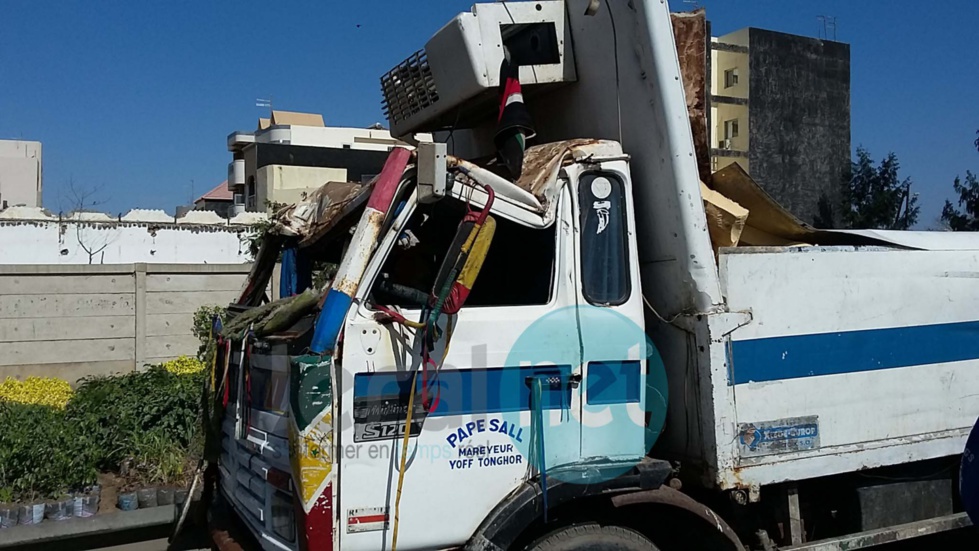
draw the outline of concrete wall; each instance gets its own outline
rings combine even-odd
[[[255,214],[242,215],[241,223],[230,223],[212,212],[194,211],[177,220],[159,211],[127,214],[120,219],[97,213],[85,213],[82,219],[57,218],[39,211],[20,213],[14,208],[0,213],[0,265],[33,264],[117,264],[141,262],[158,263],[221,264],[250,262],[246,239],[253,231],[247,222],[254,223]],[[160,221],[152,221],[154,213]]]
[[[749,35],[750,79],[749,159],[751,176],[778,201],[805,222],[813,223],[821,196],[838,210],[841,180],[850,172],[850,52],[847,44],[802,37],[752,28]]]
[[[42,147],[40,142],[11,140],[0,140],[0,210],[5,202],[8,206],[21,205],[32,207],[37,207],[41,205],[42,186]]]
[[[0,266],[0,377],[55,376],[72,382],[89,375],[124,372],[184,355],[194,355],[200,343],[191,333],[193,314],[202,305],[225,306],[236,299],[251,265],[210,264],[206,265],[167,264],[124,264],[120,265],[64,266],[44,265]]]

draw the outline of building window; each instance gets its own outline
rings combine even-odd
[[[739,123],[738,119],[733,119],[725,121],[724,126],[724,138],[727,140],[738,137],[739,135]]]
[[[739,73],[737,68],[733,68],[725,71],[724,74],[724,88],[730,88],[738,85],[739,79]]]
[[[629,297],[631,292],[629,272],[624,185],[617,176],[609,173],[589,173],[582,176],[579,183],[581,237],[580,242],[581,249],[582,293],[589,303],[603,306],[623,304]]]
[[[246,186],[246,209],[252,211],[257,210],[256,189],[255,180],[255,176],[249,176]]]

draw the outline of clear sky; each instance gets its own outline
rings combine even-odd
[[[378,77],[421,45],[448,19],[471,6],[471,0],[367,0],[346,2],[238,1],[234,2],[13,0],[0,4],[0,137],[43,141],[45,207],[58,211],[69,177],[79,186],[102,188],[103,210],[116,213],[135,207],[172,209],[199,195],[225,179],[229,159],[225,138],[234,130],[252,130],[264,110],[255,106],[255,98],[272,96],[276,109],[321,112],[328,125],[366,126],[382,120]],[[912,177],[923,207],[919,227],[933,227],[956,174],[979,170],[979,156],[972,145],[979,122],[979,50],[976,43],[979,1],[953,0],[936,4],[919,0],[808,1],[804,0],[702,0],[717,36],[747,25],[814,37],[820,34],[819,14],[837,17],[837,39],[851,44],[852,145],[865,145],[876,159],[893,150],[902,162],[902,175]],[[673,11],[694,8],[693,1],[671,0]]]

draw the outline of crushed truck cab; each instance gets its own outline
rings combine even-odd
[[[291,547],[301,538],[336,537],[342,549],[375,549],[391,544],[396,508],[400,549],[449,547],[470,541],[486,518],[522,488],[550,483],[548,508],[601,491],[658,488],[673,472],[670,464],[645,457],[663,424],[667,393],[663,363],[645,336],[628,158],[615,141],[573,140],[528,149],[524,177],[513,183],[477,165],[449,156],[442,178],[450,177],[443,197],[432,198],[418,186],[418,163],[395,151],[378,179],[361,190],[330,184],[306,203],[289,207],[277,217],[277,232],[261,249],[252,274],[263,275],[284,248],[282,307],[248,319],[244,358],[231,352],[227,387],[234,390],[225,409],[221,481],[224,494],[263,540]],[[461,249],[457,230],[483,211],[487,214],[479,232],[494,228],[481,261],[467,280],[459,269],[451,281],[471,286],[461,300],[436,312],[441,274]],[[307,255],[328,249],[343,251],[320,311],[291,283],[312,277],[294,270],[315,264]],[[520,512],[526,526],[535,521],[547,500],[540,496]],[[281,528],[304,523],[286,504],[291,500],[301,505],[307,534]],[[279,321],[293,303],[306,310],[289,312],[295,323],[287,328]],[[293,475],[293,485],[269,482],[270,468],[281,480]],[[445,520],[434,534],[427,521],[434,516]],[[232,341],[241,319],[225,328]],[[431,500],[433,484],[446,499]],[[579,488],[554,494],[555,488],[571,485]]]

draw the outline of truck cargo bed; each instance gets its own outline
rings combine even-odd
[[[961,453],[979,403],[979,251],[896,250],[876,247],[798,247],[724,249],[719,258],[719,275],[729,311],[750,312],[750,322],[732,332],[725,353],[728,360],[725,380],[713,381],[714,385],[726,385],[730,403],[715,403],[717,417],[730,420],[734,439],[717,443],[717,483],[722,487],[757,486]]]

